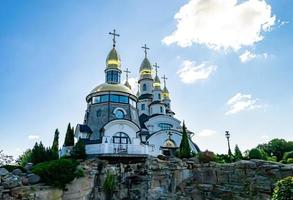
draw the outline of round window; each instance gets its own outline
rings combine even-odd
[[[124,112],[121,110],[117,110],[115,113],[116,118],[121,119],[125,118],[124,117]]]

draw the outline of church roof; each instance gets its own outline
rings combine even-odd
[[[123,84],[130,89],[131,89],[131,85],[129,83],[127,79],[126,82]]]
[[[148,78],[152,79],[152,66],[148,58],[146,57],[145,57],[142,62],[140,68],[140,75],[141,79],[144,78]]]
[[[121,62],[120,57],[117,52],[114,46],[109,53],[106,60],[106,64],[107,68],[105,69],[119,69],[120,71],[121,66]]]
[[[80,124],[79,125],[79,131],[85,133],[92,133],[93,132],[89,126],[88,125]]]
[[[151,99],[154,97],[152,96],[154,95],[150,94],[146,93],[148,94],[143,94],[138,97],[138,100],[147,99]]]
[[[134,95],[131,89],[130,90],[127,86],[120,84],[112,84],[105,83],[98,85],[96,88],[91,91],[91,93],[102,92],[108,92],[112,91],[117,92],[122,92]]]

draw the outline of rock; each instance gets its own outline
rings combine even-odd
[[[161,160],[168,160],[168,157],[163,155],[158,155],[157,158]]]
[[[18,186],[21,185],[22,182],[21,181],[20,177],[17,176],[9,173],[10,174],[7,174],[4,178],[3,176],[3,181],[2,185],[3,185],[5,189],[10,189]]]
[[[0,176],[5,176],[10,172],[4,168],[0,168]]]
[[[31,171],[33,166],[33,163],[27,163],[24,168],[28,171]]]
[[[11,173],[15,175],[20,176],[24,173],[21,172],[23,171],[19,169],[14,169]]]
[[[28,185],[29,184],[28,179],[27,177],[21,177],[22,184],[24,185]]]
[[[40,180],[40,176],[39,176],[35,174],[29,174],[27,175],[28,183],[31,184],[35,184],[39,182]]]

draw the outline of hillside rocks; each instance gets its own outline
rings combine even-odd
[[[196,158],[186,159],[160,157],[162,159],[150,157],[144,162],[133,163],[130,159],[128,164],[117,163],[115,164],[110,164],[106,161],[95,159],[87,160],[81,163],[80,167],[84,170],[85,177],[75,179],[72,183],[67,185],[64,191],[54,188],[37,184],[32,186],[21,186],[9,189],[10,199],[29,199],[28,196],[32,199],[65,200],[77,199],[84,200],[105,200],[103,185],[108,172],[114,174],[116,181],[114,187],[113,200],[123,199],[127,200],[142,199],[147,199],[151,200],[160,199],[201,200],[224,200],[228,199],[243,200],[263,200],[270,199],[275,183],[282,178],[289,176],[293,176],[293,165],[288,165],[258,160],[243,161],[227,164],[210,163],[200,164]],[[0,198],[5,189],[0,182]],[[28,176],[21,176],[28,181]],[[9,172],[10,176],[16,176]]]

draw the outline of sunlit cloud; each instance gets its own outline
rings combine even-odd
[[[170,35],[165,37],[162,41],[164,44],[169,45],[175,43],[182,47],[186,47],[190,46],[194,43],[203,44],[212,49],[218,50],[221,49],[230,49],[237,50],[242,47],[254,45],[256,43],[264,39],[263,33],[271,30],[275,24],[276,18],[272,13],[271,6],[266,1],[258,0],[246,0],[242,1],[236,0],[190,0],[187,4],[183,5],[174,17],[177,22],[177,29]]]
[[[40,136],[38,135],[29,135],[28,138],[30,140],[39,140],[40,138]]]

